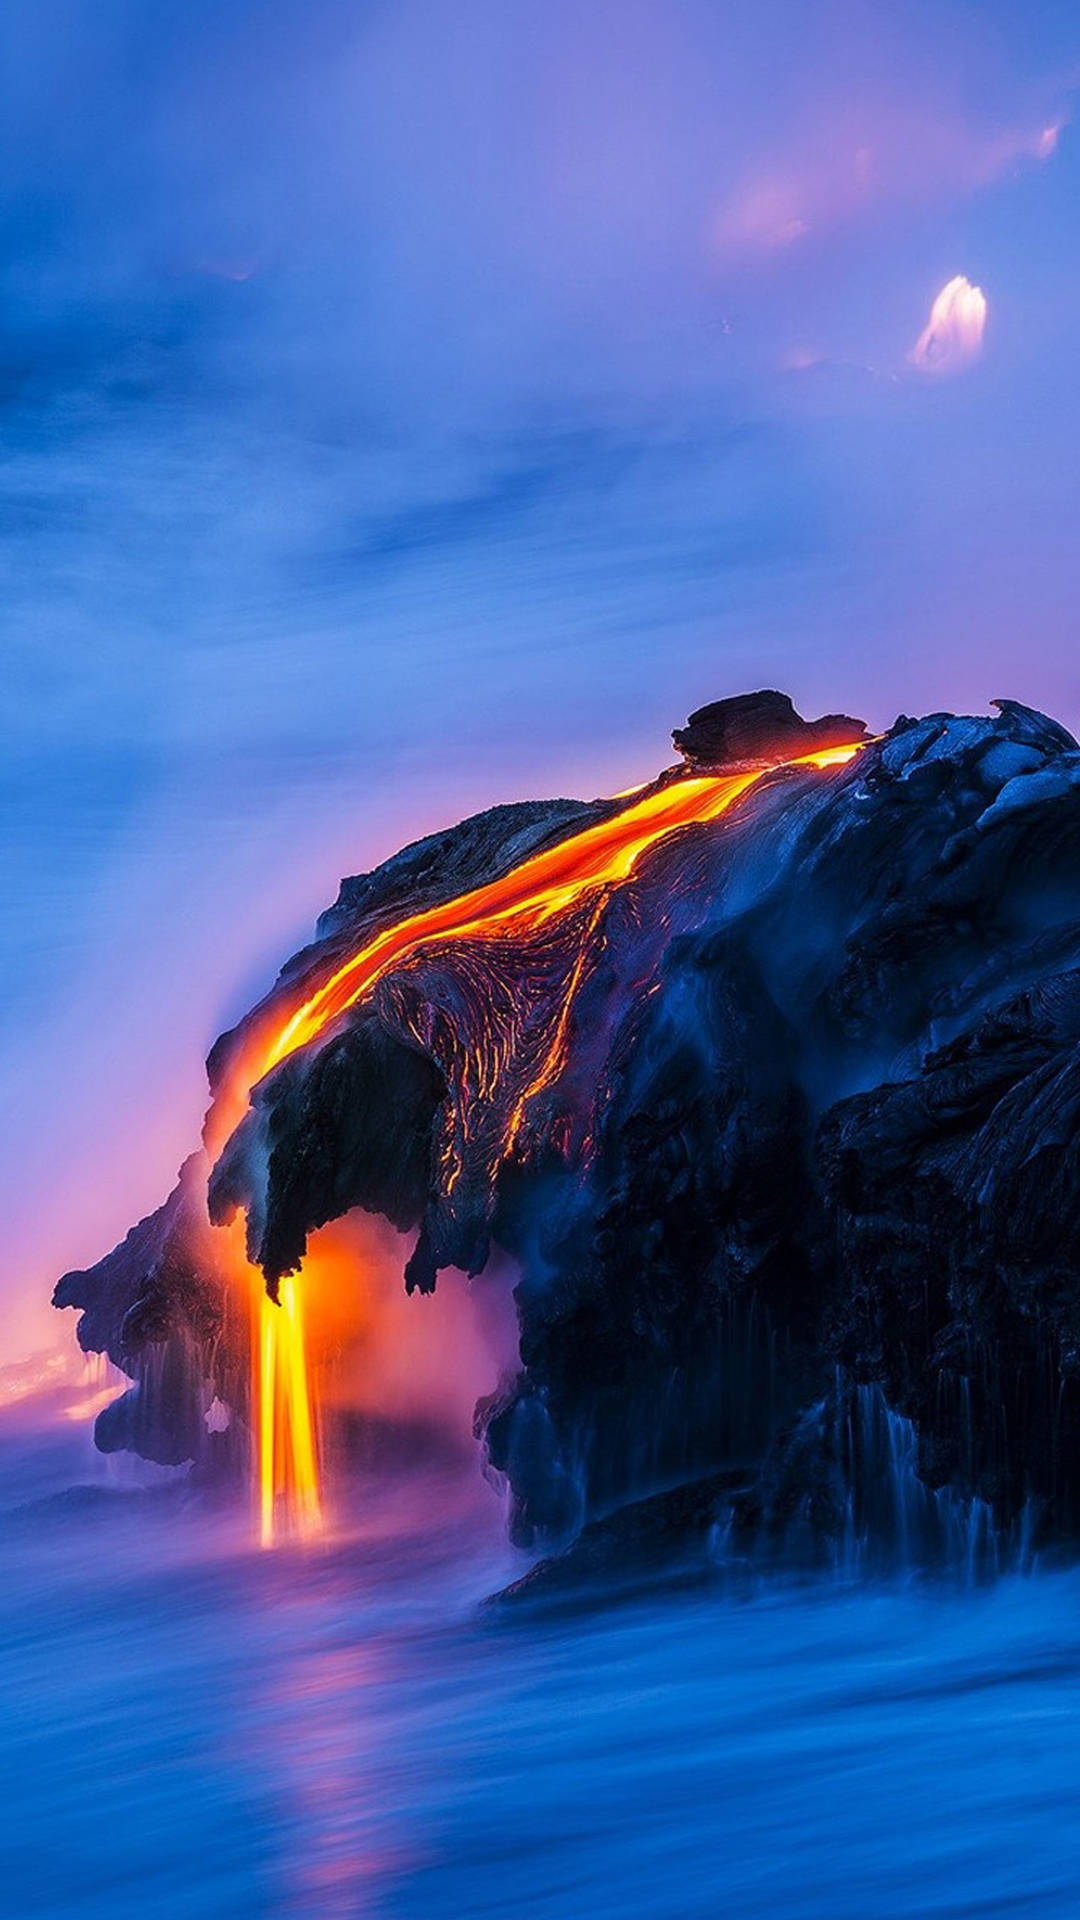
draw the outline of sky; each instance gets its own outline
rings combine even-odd
[[[768,684],[790,691],[804,712],[844,709],[886,727],[900,711],[973,710],[1008,694],[1080,726],[1075,511],[1080,463],[1080,15],[1073,2],[732,0],[206,0],[10,0],[0,15],[0,597],[4,755],[0,774],[0,1163],[4,1173],[0,1359],[53,1336],[46,1299],[59,1270],[94,1259],[162,1196],[199,1130],[207,1046],[268,984],[347,873],[364,869],[411,837],[500,799],[621,789],[670,760],[670,730],[702,701]]]

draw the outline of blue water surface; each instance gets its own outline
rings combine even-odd
[[[14,1919],[377,1915],[402,1920],[624,1920],[704,1920],[727,1914],[830,1920],[872,1916],[1074,1915],[1080,1908],[1080,1574],[1040,1572],[978,1588],[911,1581],[876,1587],[815,1583],[710,1584],[548,1612],[491,1613],[481,1598],[517,1571],[491,1492],[462,1473],[383,1480],[363,1490],[354,1522],[319,1550],[259,1554],[234,1511],[208,1511],[178,1485],[85,1487],[80,1440],[1,1435],[0,1908]]]

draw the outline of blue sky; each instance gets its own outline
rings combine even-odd
[[[788,688],[805,709],[844,707],[884,726],[901,710],[983,706],[1005,692],[1080,722],[1076,658],[1080,144],[1080,15],[1069,5],[709,3],[386,3],[13,0],[0,17],[0,531],[5,663],[0,1158],[11,1181],[3,1280],[11,1342],[37,1337],[54,1268],[90,1258],[160,1196],[199,1125],[205,1047],[260,989],[349,872],[426,828],[509,795],[620,788],[666,761],[669,729],[701,700],[767,683]],[[950,371],[928,374],[909,359],[940,289],[959,273],[986,290],[982,349]]]

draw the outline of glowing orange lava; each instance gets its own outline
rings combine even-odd
[[[308,1538],[318,1532],[323,1522],[300,1293],[293,1276],[281,1281],[278,1305],[269,1299],[258,1276],[259,1339],[257,1344],[259,1431],[260,1541],[266,1547],[275,1540],[277,1499],[283,1496],[299,1537]]]
[[[596,896],[596,920],[608,890],[629,878],[648,849],[681,827],[717,820],[771,768],[758,767],[728,774],[680,778],[652,789],[611,816],[527,858],[504,875],[451,900],[406,917],[375,935],[297,1006],[269,1041],[260,1042],[257,1059],[245,1058],[241,1077],[217,1103],[216,1123],[207,1136],[220,1138],[237,1122],[250,1087],[291,1053],[311,1042],[368,993],[390,968],[431,943],[530,933],[587,896]],[[242,1222],[227,1230],[256,1307],[253,1382],[256,1407],[260,1538],[266,1546],[275,1541],[281,1509],[301,1538],[317,1533],[322,1519],[311,1380],[301,1316],[300,1274],[281,1281],[279,1306],[268,1300],[258,1270],[250,1267],[243,1250]],[[513,1145],[527,1101],[558,1072],[564,1050],[569,1006],[585,961],[581,957],[570,980],[566,1003],[544,1065],[514,1109],[506,1145]],[[847,763],[861,748],[858,742],[801,756],[786,764],[823,769]]]
[[[611,817],[531,857],[503,876],[459,897],[406,918],[381,933],[337,969],[330,979],[296,1009],[267,1051],[263,1072],[320,1034],[337,1017],[364,996],[391,966],[431,942],[487,937],[509,927],[516,933],[535,930],[591,889],[616,885],[630,876],[642,854],[677,828],[716,819],[764,775],[765,768],[718,776],[700,776],[673,781]],[[842,764],[859,750],[856,745],[826,749],[788,763],[821,768]]]

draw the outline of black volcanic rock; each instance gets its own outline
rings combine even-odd
[[[1059,1527],[1080,1532],[1080,970],[1072,966],[1043,972],[1020,992],[977,1014],[947,1044],[928,1053],[912,1076],[839,1102],[822,1122],[819,1153],[845,1284],[831,1312],[830,1343],[854,1376],[880,1382],[889,1402],[916,1425],[923,1476],[931,1486],[956,1486],[1013,1519],[1030,1496],[1054,1510]],[[1046,1376],[1055,1382],[1052,1396],[1032,1389]]]
[[[99,1416],[94,1436],[101,1451],[131,1450],[165,1465],[205,1459],[211,1449],[204,1416],[213,1394],[207,1355],[217,1355],[217,1387],[235,1406],[244,1403],[244,1361],[241,1352],[225,1338],[229,1309],[225,1275],[206,1214],[205,1197],[208,1167],[204,1153],[196,1153],[185,1162],[175,1188],[163,1205],[133,1228],[119,1246],[90,1269],[67,1272],[55,1286],[53,1305],[81,1309],[77,1338],[85,1352],[105,1352],[135,1383]]]
[[[659,1580],[692,1578],[707,1566],[709,1541],[719,1510],[742,1493],[740,1473],[715,1473],[624,1505],[609,1516],[587,1523],[575,1540],[560,1552],[540,1560],[527,1573],[491,1598],[499,1608],[525,1603],[574,1604],[597,1587],[608,1594],[634,1592]]]
[[[561,799],[502,804],[428,836],[396,853],[372,872],[342,880],[337,902],[319,917],[317,932],[320,941],[341,931],[352,933],[361,921],[368,928],[375,918],[397,917],[400,912],[413,913],[486,883],[532,855],[610,813],[612,802]]]
[[[226,1222],[241,1204],[248,1209],[248,1249],[260,1260],[273,1294],[281,1277],[300,1266],[307,1232],[360,1206],[383,1215],[403,1232],[420,1226],[434,1178],[435,1119],[448,1089],[436,1064],[416,1045],[394,1035],[379,1018],[364,1011],[348,1030],[313,1053],[289,1058],[254,1092],[252,1109],[216,1165],[209,1183],[209,1212],[214,1223]],[[269,1118],[260,1147],[268,1156],[264,1212],[250,1186],[245,1169],[265,1113]]]
[[[692,713],[685,728],[673,731],[672,742],[691,770],[699,772],[747,762],[773,762],[865,739],[866,723],[843,715],[829,715],[815,721],[805,721],[796,711],[789,696],[771,689],[716,701]]]
[[[315,941],[287,960],[272,991],[236,1028],[219,1036],[206,1064],[212,1092],[224,1079],[239,1037],[260,1025],[265,1015],[276,1016],[284,988],[316,981],[350,952],[404,916],[429,909],[498,878],[529,857],[577,833],[617,810],[614,801],[551,800],[500,804],[404,847],[371,872],[342,879],[337,901],[318,918]]]
[[[271,1283],[299,1262],[314,1228],[359,1204],[417,1235],[406,1279],[426,1290],[447,1265],[481,1273],[494,1246],[516,1261],[521,1370],[477,1409],[490,1463],[508,1478],[518,1540],[558,1544],[591,1528],[575,1564],[596,1570],[625,1540],[650,1564],[683,1511],[707,1532],[699,1493],[608,1523],[621,1508],[682,1483],[704,1488],[733,1541],[831,1540],[888,1524],[943,1537],[961,1507],[993,1528],[1047,1538],[1080,1537],[1080,803],[1080,748],[1058,723],[1007,700],[995,716],[904,719],[842,768],[767,771],[718,822],[688,826],[654,846],[623,883],[583,898],[531,931],[435,942],[394,965],[366,997],[262,1080],[209,1179],[215,1217],[245,1209],[250,1250]],[[83,1344],[107,1347],[137,1379],[101,1438],[167,1457],[199,1450],[198,1413],[211,1391],[242,1410],[246,1368],[205,1212],[205,1160],[166,1206],[97,1267],[62,1281],[57,1302],[81,1306]],[[561,802],[482,815],[350,883],[268,1000],[214,1051],[218,1085],[251,1036],[397,916],[458,894],[613,811]],[[768,693],[703,709],[675,739],[693,769],[794,756],[859,736],[861,722],[801,722],[784,696]],[[885,1493],[903,1469],[915,1491]]]

